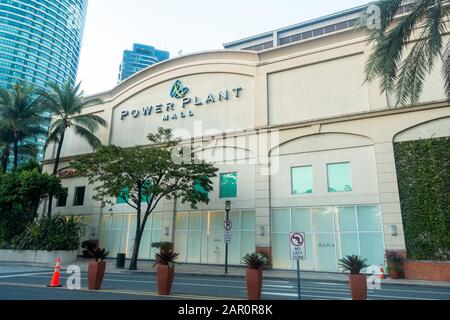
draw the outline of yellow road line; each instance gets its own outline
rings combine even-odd
[[[49,288],[42,285],[32,284],[18,283],[4,282],[0,282],[0,286],[26,287],[31,288],[35,288],[55,290],[75,291],[82,292],[106,293],[121,294],[130,295],[151,296],[165,298],[183,299],[190,300],[243,300],[241,299],[226,297],[201,296],[195,295],[178,294],[172,295],[160,296],[159,294],[151,292],[132,291],[124,290],[113,290],[109,289],[103,290],[87,290],[89,289],[72,290],[64,287],[58,288]]]

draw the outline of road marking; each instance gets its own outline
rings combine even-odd
[[[263,287],[270,287],[277,288],[292,289],[294,288],[294,286],[290,286],[276,285],[272,285],[264,284],[263,282]]]
[[[242,276],[242,280],[228,279],[218,279],[215,277],[210,277],[205,278],[203,277],[199,277],[195,275],[191,276],[194,278],[180,277],[176,275],[175,274],[175,279],[178,280],[187,280],[204,281],[209,282],[213,281],[222,282],[234,282],[241,283],[246,280]],[[110,276],[117,276],[124,277],[143,278],[148,279],[151,277],[146,276],[131,274],[121,274],[111,273],[107,275]],[[288,284],[292,282],[293,281],[271,280],[264,280],[264,283],[273,283]],[[156,273],[153,273],[152,276],[156,277]],[[219,278],[222,275],[218,275]]]
[[[319,282],[312,282],[307,284],[311,284],[316,285],[314,284],[320,285],[324,285],[339,286],[348,286],[348,284],[339,283],[335,283]]]
[[[6,275],[0,276],[0,279],[10,278],[21,277],[30,277],[32,276],[45,275],[53,273],[49,271],[48,272],[32,273],[22,274],[18,274]]]
[[[385,288],[380,291],[376,290],[369,290],[368,293],[369,297],[380,298],[418,300],[438,300],[436,299],[432,299],[410,296],[413,294],[434,294],[442,296],[442,294],[444,299],[450,295],[445,292],[420,291],[396,289],[389,289]],[[301,288],[306,292],[319,293],[331,293],[338,296],[344,295],[349,296],[349,289],[333,287],[331,288],[321,287],[317,284],[308,283]],[[210,287],[242,289],[245,289],[245,286],[233,286],[205,284],[200,284],[196,282],[197,278],[191,278],[192,283],[181,283],[175,282],[174,285],[185,286]],[[17,274],[0,276],[0,278],[14,278],[19,277],[26,278],[24,277],[33,278],[49,278],[42,275],[49,275],[53,272],[49,271],[47,272],[21,274]],[[267,289],[271,287],[283,291],[288,291],[284,293],[282,291],[278,294],[295,294],[288,292],[294,289],[294,286],[288,286],[264,284],[263,287]],[[105,281],[116,282],[142,283],[151,284],[155,284],[158,282],[152,280],[142,281],[137,280],[115,279],[105,278]],[[390,291],[405,292],[409,294],[399,296],[389,295]],[[15,282],[7,282],[8,285],[13,285]],[[68,277],[61,276],[62,280]],[[243,281],[236,281],[235,282],[243,283]],[[216,281],[213,279],[208,279],[211,281]],[[85,280],[88,278],[83,278],[81,279]]]
[[[349,299],[344,299],[330,296],[322,295],[314,295],[306,294],[302,293],[301,297],[323,298],[321,299],[332,300],[351,300],[348,298]],[[262,292],[263,295],[283,296],[288,297],[298,297],[298,294],[296,293],[287,293],[269,292]]]
[[[124,294],[132,295],[149,296],[155,296],[163,298],[174,298],[192,300],[243,300],[243,299],[227,297],[201,296],[181,294],[177,294],[162,296],[156,293],[148,292],[133,291],[123,290],[90,290],[86,289],[76,290],[72,290],[64,287],[58,288],[49,288],[45,286],[41,285],[32,284],[16,283],[4,282],[0,282],[0,286],[20,287],[31,288],[37,288],[41,289],[54,291],[55,290],[60,290],[72,292],[78,292],[101,293]]]

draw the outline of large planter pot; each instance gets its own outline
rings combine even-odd
[[[248,300],[259,300],[261,299],[261,295],[263,278],[263,270],[261,269],[252,269],[248,268],[246,272],[246,281],[248,297]]]
[[[158,294],[161,295],[170,295],[174,276],[174,267],[171,268],[167,265],[158,264],[157,267]]]
[[[361,274],[357,274],[359,275],[350,275],[349,278],[349,282],[352,299],[353,300],[367,300],[367,283],[366,276]]]
[[[100,262],[92,261],[89,263],[88,270],[88,288],[91,290],[100,290],[104,276],[106,267],[106,262]]]

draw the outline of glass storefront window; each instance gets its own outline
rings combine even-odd
[[[199,212],[180,213],[176,213],[175,250],[180,253],[179,262],[213,264],[223,264],[225,251],[223,223],[225,219],[225,214],[223,211]],[[255,251],[255,228],[256,218],[254,209],[245,211],[230,211],[230,218],[233,223],[232,236],[232,240],[229,246],[229,264],[239,265],[243,256],[248,253]],[[186,219],[190,222],[185,224]]]
[[[311,211],[308,207],[308,209],[301,208],[299,209],[292,209],[292,222],[293,230],[301,232],[310,232],[312,231],[311,218]]]
[[[188,213],[181,212],[176,214],[176,230],[187,230],[188,228],[188,217],[189,219]]]
[[[352,232],[350,231],[356,232],[357,230],[357,225],[356,218],[355,207],[341,207],[337,209],[338,211],[338,227],[339,231],[344,232]]]
[[[291,221],[290,218],[290,210],[288,209],[273,209],[272,212],[272,231],[275,232],[290,232]]]
[[[292,194],[296,195],[297,194],[306,194],[313,193],[313,173],[312,166],[304,166],[302,167],[295,167],[291,168],[291,176]]]
[[[225,173],[220,175],[220,198],[235,198],[237,195],[237,173]]]
[[[360,206],[357,208],[358,214],[358,221],[359,231],[376,231],[381,232],[382,228],[381,215],[378,207],[374,206]]]
[[[242,226],[242,230],[255,230],[256,220],[255,214],[254,211],[242,211],[241,218]]]
[[[136,215],[108,215],[101,218],[100,239],[100,245],[110,252],[110,257],[115,257],[119,253],[125,253],[129,259],[132,255],[134,244],[136,228]],[[162,214],[152,214],[147,221],[142,237],[140,246],[139,255],[139,259],[154,259],[155,250],[151,248],[151,243],[161,241],[162,231]]]
[[[359,255],[358,234],[357,232],[351,232],[347,233],[340,233],[339,235],[340,247],[340,257],[344,257],[348,255]]]
[[[316,269],[318,271],[336,271],[337,265],[336,252],[335,233],[315,233],[315,247]]]
[[[352,186],[350,166],[350,162],[329,164],[327,164],[328,184],[328,192],[347,192],[352,191]]]
[[[312,222],[313,220],[313,230],[317,232],[334,232],[334,227],[333,220],[334,216],[333,213],[333,208],[330,208],[324,207],[322,208],[314,208],[312,209],[313,217]]]
[[[272,248],[273,268],[278,269],[292,269],[296,266],[289,258],[288,238],[291,231],[305,232],[306,238],[306,254],[308,260],[301,262],[301,267],[305,270],[335,272],[339,270],[338,261],[347,255],[359,255],[368,260],[369,265],[377,265],[384,264],[384,243],[380,211],[379,206],[346,206],[341,207],[293,208],[281,208],[272,210]]]
[[[383,234],[380,232],[373,233],[360,233],[360,245],[361,247],[360,252],[360,256],[368,260],[366,264],[373,265],[378,265],[383,264],[384,260],[384,249]]]

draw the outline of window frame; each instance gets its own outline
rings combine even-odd
[[[219,173],[219,199],[226,199],[237,198],[238,193],[237,180],[238,176],[238,172],[237,171],[233,171],[229,172]],[[222,196],[222,176],[226,175],[230,175],[231,174],[235,174],[236,176],[236,182],[235,187],[236,189],[235,196],[229,197]]]
[[[85,199],[86,193],[86,186],[76,186],[74,190],[73,206],[76,207],[80,207],[84,206]],[[76,204],[77,196],[77,190],[81,189],[82,188],[84,189],[83,196],[83,200],[82,204]]]
[[[290,174],[291,186],[290,191],[292,196],[303,196],[307,195],[314,194],[314,176],[313,165],[296,165],[290,167]],[[312,178],[312,184],[311,188],[312,192],[310,193],[305,192],[299,193],[294,193],[294,180],[293,173],[294,169],[301,168],[305,168],[307,167],[311,168]]]
[[[56,208],[62,208],[67,207],[67,202],[69,194],[69,189],[70,188],[66,187],[61,189],[66,190],[66,193],[64,205],[60,205],[60,197],[57,197],[56,200]]]
[[[327,193],[344,193],[353,192],[354,190],[352,172],[351,161],[342,161],[338,162],[326,163],[327,185]],[[340,164],[348,164],[349,166],[349,177],[351,185],[351,190],[350,190],[330,191],[330,183],[329,166],[332,165],[337,165]]]

